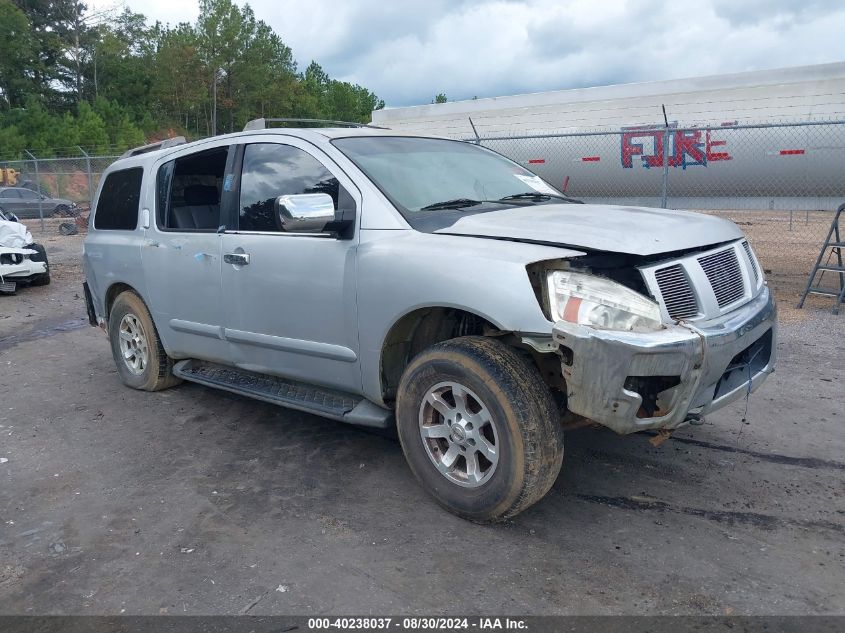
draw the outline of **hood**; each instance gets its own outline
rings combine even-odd
[[[20,248],[28,245],[33,242],[32,236],[27,229],[22,223],[0,220],[0,247],[13,248]]]
[[[690,212],[637,207],[577,204],[551,204],[529,207],[517,207],[463,216],[450,226],[439,229],[434,233],[497,238],[571,246],[593,250],[645,256],[711,245],[741,238],[743,234],[733,222],[712,216]]]

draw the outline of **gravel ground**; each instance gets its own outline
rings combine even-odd
[[[0,614],[236,614],[399,613],[648,614],[845,614],[845,441],[842,372],[845,355],[845,316],[830,316],[828,301],[803,311],[783,310],[779,370],[750,400],[709,416],[704,426],[685,428],[657,448],[643,435],[621,438],[602,430],[585,429],[568,433],[563,472],[547,498],[514,520],[495,527],[472,525],[440,510],[416,485],[395,441],[341,424],[189,384],[155,394],[132,391],[119,384],[104,334],[86,325],[78,257],[82,237],[43,239],[53,264],[54,284],[0,299]]]

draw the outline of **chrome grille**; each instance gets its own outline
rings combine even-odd
[[[718,304],[722,308],[742,298],[744,294],[744,280],[735,249],[729,248],[697,259],[710,283]]]
[[[752,269],[754,276],[755,282],[759,282],[760,276],[756,261],[754,257],[750,246],[747,241],[743,241],[742,245],[746,253]]]
[[[669,316],[676,320],[687,319],[697,315],[699,311],[697,300],[689,281],[681,265],[677,264],[654,271],[655,278]]]

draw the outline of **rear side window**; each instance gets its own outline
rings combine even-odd
[[[94,217],[94,227],[98,230],[134,230],[137,226],[141,185],[143,173],[143,169],[138,167],[113,172],[108,175],[102,188]]]
[[[174,231],[216,231],[223,223],[221,219],[221,199],[223,191],[224,174],[228,153],[228,147],[220,147],[179,158],[164,164],[159,169],[157,179],[157,208],[156,221],[159,229]]]

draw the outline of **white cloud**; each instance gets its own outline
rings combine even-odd
[[[331,76],[365,85],[392,105],[425,103],[440,91],[456,99],[606,84],[665,79],[845,60],[845,5],[839,0],[705,0],[693,3],[667,0],[382,0],[255,0],[251,3],[257,17],[270,23],[292,49],[302,68],[315,58]],[[194,3],[175,3],[171,0],[147,0],[136,5],[127,0],[132,8],[162,22],[193,21],[197,12]]]

